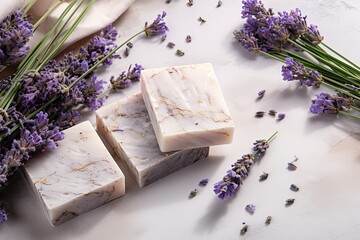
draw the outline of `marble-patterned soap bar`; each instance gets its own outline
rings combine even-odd
[[[139,92],[112,104],[103,107],[96,112],[97,129],[101,136],[106,139],[115,151],[121,161],[126,164],[137,181],[140,187],[143,187],[174,172],[191,164],[202,158],[207,157],[209,152],[209,147],[198,148],[166,153],[160,151],[151,122],[144,103],[141,93]]]
[[[141,74],[141,89],[147,109],[149,113],[161,151],[165,152],[170,151],[223,144],[231,143],[233,138],[234,124],[227,107],[213,68],[209,62],[204,64],[199,64],[155,69],[143,70]]]
[[[53,225],[57,225],[72,218],[106,203],[125,194],[125,178],[122,172],[105,147],[90,122],[86,121],[64,131],[65,135],[65,139],[59,142],[59,147],[55,150],[42,153],[36,156],[30,161],[26,163],[25,170],[28,182],[34,192],[40,201],[49,221]]]

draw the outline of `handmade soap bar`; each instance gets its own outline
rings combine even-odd
[[[231,143],[233,138],[234,124],[231,117],[222,94],[220,87],[211,64],[206,62],[205,64],[199,64],[155,69],[143,70],[141,74],[141,89],[144,100],[151,119],[160,148],[162,152],[199,147]]]
[[[96,112],[97,131],[104,137],[113,148],[121,161],[126,164],[136,179],[140,187],[147,185],[195,162],[200,159],[208,156],[209,147],[205,147],[201,148],[184,150],[170,153],[164,153],[160,151],[141,93],[138,93],[123,99],[115,103],[103,107]]]
[[[86,121],[64,131],[65,135],[65,139],[59,142],[59,147],[55,150],[42,153],[35,157],[30,161],[26,163],[25,171],[29,184],[41,203],[49,221],[53,225],[57,225],[71,218],[95,208],[125,194],[125,179],[123,174],[103,144],[90,122]]]

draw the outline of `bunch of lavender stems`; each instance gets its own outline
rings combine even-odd
[[[318,95],[311,106],[310,111],[314,113],[323,113],[342,114],[360,120],[358,104],[360,100],[360,67],[344,56],[339,53],[323,42],[324,37],[319,32],[317,26],[312,24],[308,25],[306,19],[298,8],[289,12],[279,12],[276,16],[271,8],[267,10],[261,1],[253,0],[244,0],[243,5],[242,18],[246,18],[246,22],[241,30],[234,31],[235,38],[249,51],[257,54],[261,54],[285,63],[282,69],[283,80],[290,81],[298,80],[300,84],[309,87],[317,87],[324,85],[335,90],[339,94],[335,95],[328,95],[325,101],[322,93]]]
[[[226,175],[218,182],[214,184],[214,191],[218,198],[222,200],[226,198],[232,198],[236,192],[243,183],[243,179],[249,175],[250,170],[253,165],[255,160],[261,158],[265,154],[267,149],[269,148],[269,144],[272,139],[276,136],[278,132],[277,131],[271,135],[268,139],[256,140],[253,145],[254,145],[252,149],[254,151],[250,154],[243,155],[241,159],[239,159],[231,165],[232,168],[228,170]]]
[[[67,7],[52,27],[39,42],[27,55],[22,61],[12,77],[1,82],[0,109],[0,186],[4,185],[9,177],[26,161],[30,159],[34,152],[56,148],[56,142],[63,139],[64,135],[61,131],[79,122],[80,116],[76,109],[81,105],[95,110],[101,106],[110,90],[128,87],[131,82],[139,80],[142,65],[135,64],[134,68],[130,66],[127,72],[122,72],[117,79],[112,78],[110,89],[103,89],[106,82],[99,79],[94,71],[101,65],[108,66],[112,64],[112,59],[118,58],[116,51],[133,39],[143,33],[147,36],[164,35],[168,29],[164,21],[165,13],[159,14],[155,20],[151,23],[146,22],[144,28],[126,40],[118,46],[115,43],[117,32],[112,26],[108,26],[90,41],[88,45],[81,47],[80,52],[75,55],[71,53],[65,55],[62,60],[58,62],[53,59],[63,44],[76,28],[96,0],[74,0]],[[6,218],[4,210],[0,209],[0,221]],[[82,11],[75,17],[81,6],[85,6]],[[35,2],[31,0],[30,5]],[[49,12],[54,9],[50,8]]]

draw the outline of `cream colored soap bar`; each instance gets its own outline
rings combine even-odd
[[[40,201],[48,219],[52,225],[57,225],[69,219],[91,210],[125,194],[125,179],[123,174],[103,144],[90,122],[86,121],[64,131],[65,135],[65,139],[59,142],[59,147],[55,150],[42,153],[30,161],[26,163],[25,170],[29,185]]]
[[[137,181],[140,187],[145,186],[193,163],[202,158],[208,156],[209,151],[209,147],[205,147],[193,149],[189,149],[175,152],[165,153],[161,152],[157,143],[154,131],[141,94],[140,92],[117,102],[103,107],[96,112],[97,129],[100,135],[107,140],[121,160],[126,164]]]
[[[212,66],[209,62],[204,64],[199,64],[155,69],[143,70],[141,74],[141,90],[160,148],[163,152],[223,144],[231,143],[233,138],[234,125]]]

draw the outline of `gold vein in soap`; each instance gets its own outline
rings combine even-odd
[[[38,198],[49,221],[53,225],[57,225],[83,213],[93,209],[125,194],[125,177],[103,144],[90,122],[86,121],[64,131],[65,135],[65,139],[58,142],[58,148],[53,151],[47,151],[33,157],[33,159],[25,164],[25,172],[28,182],[34,193]]]
[[[143,70],[141,74],[141,90],[156,136],[161,151],[165,152],[200,147],[232,143],[234,128],[234,124],[227,107],[219,84],[211,63],[205,63],[203,64],[197,64],[164,68]]]

